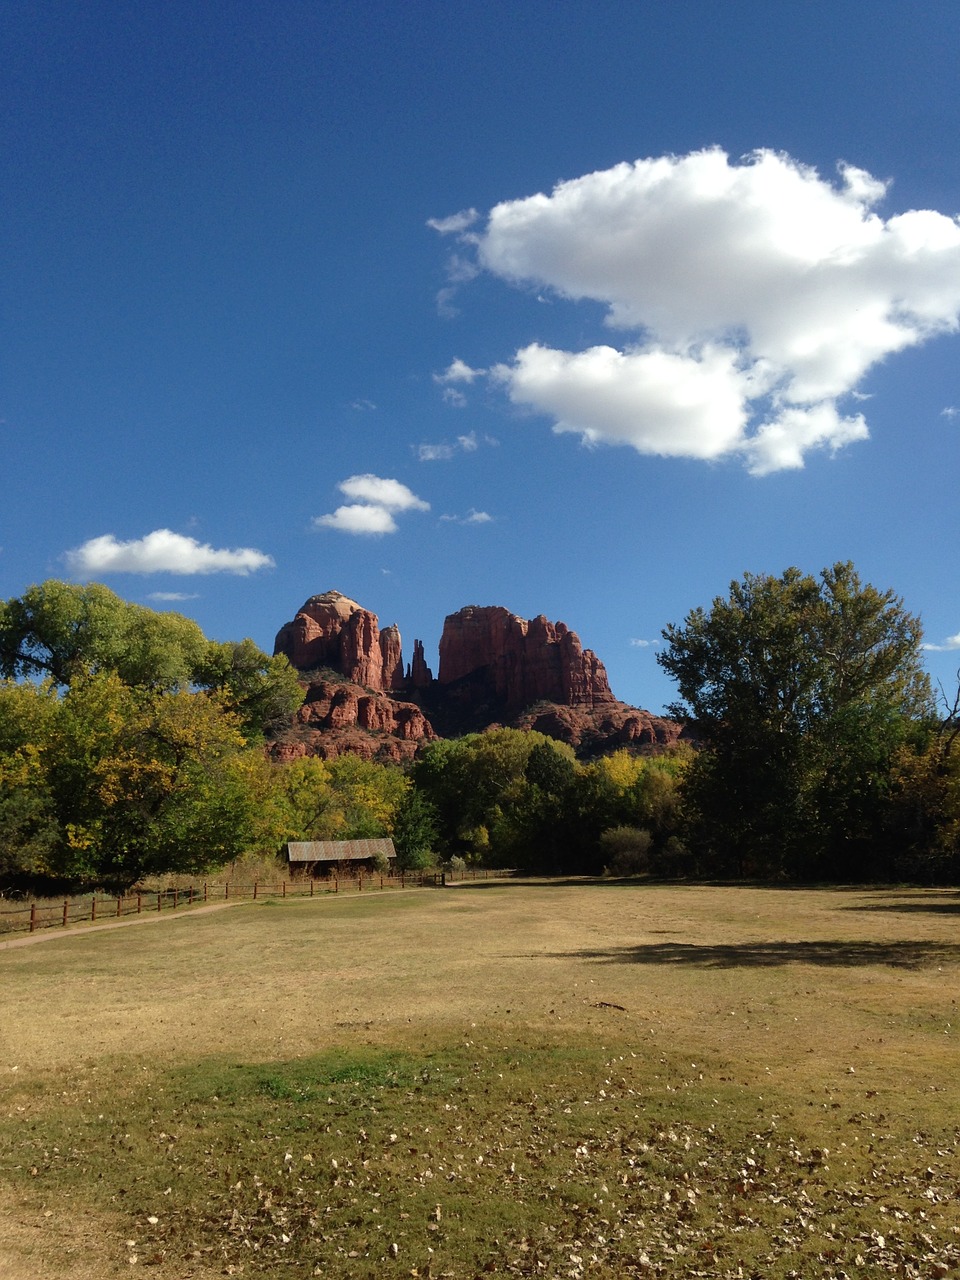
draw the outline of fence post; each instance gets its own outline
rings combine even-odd
[[[122,903],[123,899],[122,896],[118,896],[117,901],[117,905],[116,914],[118,918],[122,915]]]
[[[65,928],[68,923],[69,902],[65,898],[63,906],[63,916],[62,923]]]
[[[161,910],[161,893],[159,890],[157,893],[157,911],[160,912]]]
[[[334,892],[338,894],[338,874],[336,871],[334,874]]]
[[[207,882],[204,882],[203,887],[203,899],[206,904],[208,897],[208,886]]]
[[[175,909],[178,907],[178,888],[176,885],[173,890],[173,905]]]
[[[30,917],[29,930],[31,933],[35,930],[36,924],[36,903],[32,902],[30,910]]]
[[[142,910],[142,894],[139,890],[137,896],[137,915],[141,914]]]
[[[96,918],[96,895],[95,892],[92,896],[91,911],[91,922],[95,922]]]
[[[363,880],[362,871],[358,871],[358,892],[362,891],[363,885]]]
[[[311,875],[310,884],[310,897],[312,898],[314,895],[314,880]]]
[[[224,885],[225,891],[225,899],[229,899],[229,881],[226,881]]]
[[[258,883],[255,879],[253,889],[253,899],[256,900],[258,896]]]
[[[285,878],[282,882],[282,897],[285,898],[286,896],[286,882]]]

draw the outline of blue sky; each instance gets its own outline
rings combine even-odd
[[[308,595],[336,588],[401,628],[407,660],[421,637],[433,669],[444,616],[471,603],[564,621],[603,659],[618,697],[658,712],[674,693],[655,661],[658,633],[742,575],[853,560],[866,580],[895,589],[924,621],[931,674],[951,688],[960,659],[956,494],[960,424],[960,90],[956,81],[960,10],[953,0],[715,4],[714,0],[250,3],[0,3],[0,125],[3,203],[0,257],[0,438],[5,476],[0,507],[0,598],[49,577],[102,580],[127,599],[186,612],[218,639],[251,637],[265,648]]]

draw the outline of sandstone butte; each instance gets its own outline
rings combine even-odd
[[[653,752],[669,746],[681,736],[682,726],[616,700],[602,663],[563,622],[551,623],[542,615],[527,621],[498,606],[468,606],[446,617],[440,642],[438,676],[427,667],[422,641],[415,640],[411,664],[404,668],[400,635],[396,625],[380,630],[377,615],[335,590],[310,597],[277,635],[273,652],[286,655],[301,677],[305,698],[290,727],[276,735],[269,748],[275,759],[287,760],[310,754],[330,758],[349,751],[374,760],[411,761],[422,743],[500,725],[536,730],[570,744],[583,757],[625,747]]]

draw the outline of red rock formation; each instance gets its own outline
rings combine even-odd
[[[404,685],[404,675],[401,638],[399,630],[395,623],[380,632],[379,641],[382,658],[382,687],[386,690],[401,690]]]
[[[308,754],[330,759],[347,751],[384,762],[411,760],[421,742],[435,740],[436,734],[420,707],[348,682],[317,680],[307,684],[304,702],[297,712],[290,730],[284,732],[269,748],[271,757],[279,761],[288,761]]]
[[[329,667],[346,679],[305,678],[305,699],[291,727],[269,747],[274,759],[283,760],[309,754],[330,758],[348,750],[369,759],[411,761],[421,743],[435,740],[438,731],[451,736],[500,724],[539,731],[571,744],[581,755],[594,755],[623,746],[650,751],[662,750],[680,738],[683,727],[617,701],[612,694],[603,664],[563,622],[551,623],[542,614],[529,622],[500,607],[468,607],[446,618],[440,645],[440,667],[436,681],[427,666],[422,641],[414,641],[413,661],[404,677],[400,634],[395,625],[380,631],[377,616],[335,590],[311,597],[277,635],[275,649],[305,673]]]
[[[541,700],[569,706],[593,707],[614,702],[603,665],[592,651],[583,649],[578,636],[561,622],[551,623],[542,615],[528,622],[503,608],[470,606],[446,618],[440,645],[439,685],[448,686],[467,679],[483,687],[488,696],[501,704],[508,715]]]
[[[419,690],[428,688],[433,682],[433,675],[425,660],[423,642],[415,639],[412,664],[407,673],[407,682],[412,689]]]
[[[403,666],[400,632],[394,624],[380,633],[377,616],[338,592],[330,591],[307,600],[292,621],[283,626],[276,636],[274,654],[283,653],[298,670],[309,671],[328,666],[355,683],[378,692],[399,689],[403,684]]]
[[[643,752],[655,752],[675,744],[683,735],[683,726],[615,700],[605,705],[595,707],[552,705],[540,705],[515,718],[512,727],[537,731],[568,743],[581,755],[597,755],[623,747],[638,749]]]

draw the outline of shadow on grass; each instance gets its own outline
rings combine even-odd
[[[856,905],[843,906],[842,910],[872,912],[905,913],[927,913],[960,915],[960,898],[954,895],[937,894],[925,895],[918,893],[905,900],[896,896],[887,901]]]
[[[913,969],[949,964],[960,965],[960,944],[922,941],[876,942],[854,941],[776,941],[772,942],[749,942],[726,945],[702,945],[682,943],[664,943],[556,953],[554,958],[577,958],[598,963],[676,966],[704,969],[722,969],[783,966],[793,964],[843,968],[848,967],[883,966]]]

